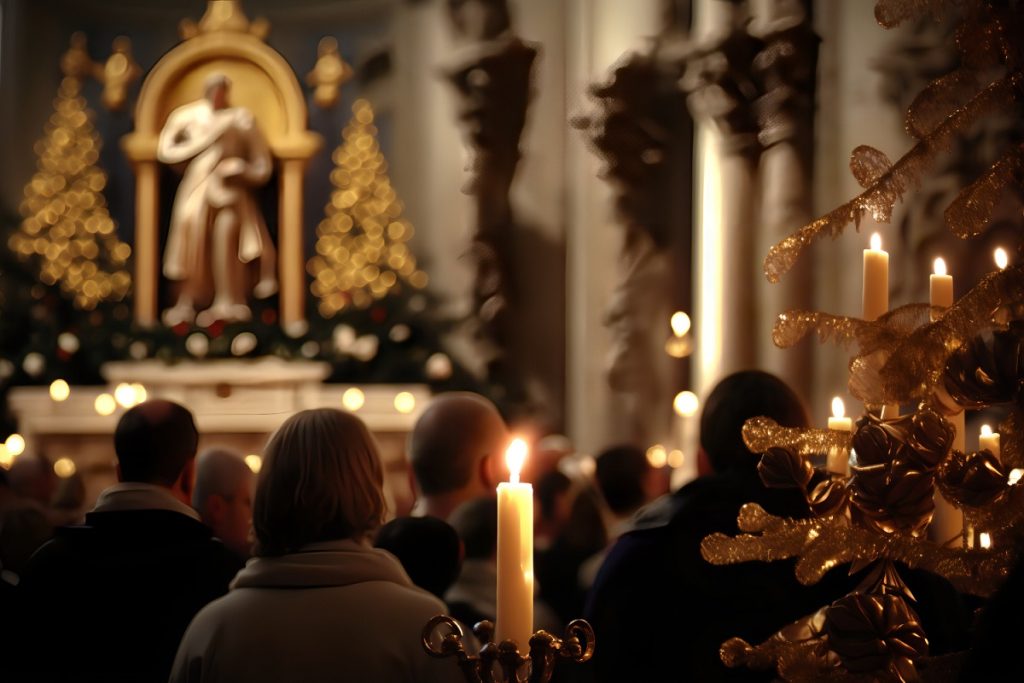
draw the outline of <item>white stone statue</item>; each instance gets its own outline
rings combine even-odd
[[[267,182],[272,170],[272,160],[266,142],[250,110],[228,105],[230,82],[223,74],[213,74],[205,81],[204,98],[173,110],[159,137],[158,159],[165,164],[186,165],[174,202],[170,228],[164,254],[163,273],[168,279],[182,282],[176,305],[164,311],[163,322],[170,326],[188,321],[205,327],[218,320],[228,322],[249,320],[252,314],[247,303],[249,277],[247,264],[259,260],[259,279],[252,292],[258,298],[266,298],[277,291],[275,250],[253,191]],[[209,307],[196,315],[196,307],[209,301]]]

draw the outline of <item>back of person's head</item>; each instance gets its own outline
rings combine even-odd
[[[45,507],[50,505],[57,486],[57,478],[54,473],[49,459],[41,455],[23,455],[16,458],[9,471],[8,475],[12,492],[20,498],[32,500]]]
[[[458,577],[462,554],[459,538],[453,527],[438,518],[427,516],[423,517],[405,517],[392,520],[379,529],[374,543],[375,547],[386,550],[396,556],[414,584],[441,598]]]
[[[114,437],[115,451],[122,481],[156,484],[169,487],[176,483],[195,456],[198,443],[198,434],[191,411],[176,403],[164,400],[151,400],[137,405],[126,411],[117,424]]]
[[[756,467],[758,460],[745,446],[742,436],[742,427],[749,418],[763,416],[770,418],[781,425],[789,427],[808,427],[808,418],[804,406],[794,391],[779,378],[766,372],[749,370],[735,373],[720,381],[705,401],[700,421],[700,443],[714,471],[721,472],[733,469],[751,469]]]
[[[474,499],[459,506],[448,520],[463,543],[466,559],[489,559],[495,554],[497,547],[497,499],[491,495]]]
[[[545,521],[562,521],[559,508],[559,502],[570,495],[572,483],[568,476],[556,469],[543,474],[536,485],[536,495],[541,519]],[[566,508],[565,515],[569,512]]]
[[[484,397],[466,392],[453,392],[436,396],[417,421],[410,437],[409,454],[412,470],[420,493],[426,497],[454,492],[472,486],[476,481],[481,489],[493,483],[482,479],[482,467],[488,457],[500,455],[508,439],[505,423],[494,405]]]
[[[302,411],[292,416],[281,425],[268,442],[258,480],[253,512],[253,523],[256,539],[255,554],[262,556],[275,556],[293,552],[310,543],[344,539],[364,539],[381,525],[385,512],[382,467],[376,443],[363,422],[357,416],[335,409],[324,408]]]
[[[195,484],[192,493],[192,505],[205,519],[210,496],[219,496],[226,499],[235,496],[243,482],[249,482],[253,474],[241,455],[229,449],[218,447],[203,450],[196,458]]]
[[[635,511],[647,502],[647,479],[650,473],[650,465],[644,451],[634,446],[622,445],[603,450],[596,458],[595,477],[601,494],[611,511],[617,515],[625,515]]]

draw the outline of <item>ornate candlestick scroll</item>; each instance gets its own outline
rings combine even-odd
[[[458,622],[445,615],[438,615],[427,622],[422,635],[422,644],[427,653],[436,658],[455,657],[468,683],[515,683],[526,680],[532,683],[547,683],[552,675],[557,661],[564,660],[578,664],[590,660],[594,653],[595,639],[592,627],[585,620],[577,619],[567,624],[565,637],[560,639],[542,630],[534,633],[529,642],[530,650],[527,656],[521,654],[515,641],[506,640],[496,644],[492,641],[494,626],[490,621],[482,621],[473,626],[474,634],[483,645],[478,656],[468,655],[463,645],[464,632]]]

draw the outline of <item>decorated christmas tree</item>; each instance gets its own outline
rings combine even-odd
[[[319,313],[328,319],[347,307],[364,308],[396,291],[405,283],[417,289],[426,286],[427,275],[417,269],[415,258],[406,245],[413,234],[413,226],[401,216],[403,207],[387,176],[387,165],[376,138],[373,110],[367,101],[360,99],[353,104],[353,117],[342,133],[343,141],[332,156],[335,166],[330,178],[334,188],[317,231],[316,254],[308,263],[309,272],[314,278],[310,291],[319,299]]]
[[[72,75],[63,79],[54,102],[54,111],[36,148],[38,163],[37,171],[25,188],[21,212],[24,219],[9,241],[9,246],[21,259],[34,261],[38,267],[41,283],[58,286],[72,298],[76,307],[87,310],[94,309],[100,302],[121,300],[129,291],[131,280],[126,264],[131,253],[131,247],[118,238],[115,224],[107,209],[103,193],[107,180],[105,173],[96,166],[99,157],[100,141],[81,93],[81,81]]]
[[[871,320],[807,311],[790,311],[780,316],[772,336],[779,347],[790,347],[809,334],[854,348],[848,388],[868,409],[852,431],[786,429],[763,417],[748,421],[743,434],[750,451],[762,454],[759,471],[766,487],[798,489],[807,500],[808,518],[778,518],[752,502],[741,509],[738,520],[741,536],[711,535],[702,544],[703,557],[716,564],[794,559],[797,579],[812,585],[837,566],[864,573],[855,590],[754,645],[735,637],[722,645],[720,655],[727,665],[771,669],[787,681],[953,680],[963,656],[930,657],[928,635],[918,615],[919,602],[932,596],[912,594],[901,575],[901,566],[937,574],[963,593],[989,598],[1019,561],[1024,539],[1024,389],[1024,265],[1001,264],[958,301],[923,303],[904,305]],[[897,202],[940,160],[942,154],[984,117],[1020,114],[1024,104],[1024,15],[1016,2],[969,0],[962,3],[957,39],[961,65],[925,88],[909,107],[906,122],[916,146],[894,163],[878,150],[863,145],[852,152],[851,169],[865,192],[804,227],[771,249],[764,272],[773,283],[783,277],[813,240],[825,235],[836,237],[866,214],[887,223]],[[1024,147],[1010,142],[996,162],[956,196],[945,210],[946,227],[964,240],[984,233],[1000,203],[1021,196]],[[968,450],[963,440],[963,411],[994,407],[1007,416],[998,427],[1002,437],[983,439],[977,451]],[[950,7],[945,4],[918,0],[878,0],[875,14],[885,28]],[[949,539],[928,534],[940,495],[963,515],[963,533]],[[827,468],[814,467],[813,457],[828,457]],[[905,415],[893,417],[891,407],[904,409]]]

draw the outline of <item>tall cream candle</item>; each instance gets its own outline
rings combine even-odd
[[[497,590],[496,641],[511,640],[516,642],[521,652],[528,652],[530,638],[533,632],[533,589],[534,579],[533,556],[533,490],[531,484],[519,482],[519,475],[527,453],[526,443],[521,439],[514,439],[506,451],[506,462],[510,471],[510,481],[499,483],[497,490],[498,505]]]
[[[832,402],[832,416],[828,420],[828,429],[847,432],[853,432],[852,419],[845,416],[845,407],[841,397],[835,396]],[[848,449],[832,448],[827,455],[826,469],[830,472],[845,475],[850,475],[849,454]]]
[[[930,277],[929,283],[930,295],[930,305],[934,308],[949,308],[953,303],[953,281],[952,276],[947,274],[945,261],[941,257],[935,259],[933,267],[933,273]],[[931,315],[934,321],[937,317],[934,309]]]
[[[863,270],[862,303],[863,319],[870,321],[875,320],[888,311],[889,305],[889,287],[888,280],[889,254],[881,249],[881,239],[879,233],[874,233],[870,240],[870,248],[863,251]]]

